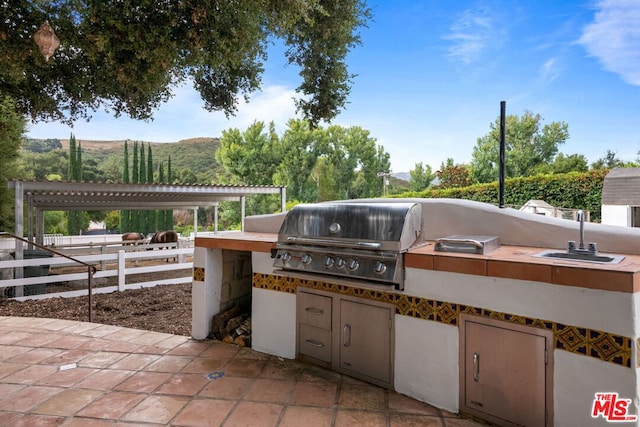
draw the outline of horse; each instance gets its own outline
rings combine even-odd
[[[166,231],[161,231],[156,233],[152,236],[150,240],[150,244],[169,243],[174,243],[178,242],[178,233],[172,230],[168,230]],[[171,245],[166,246],[167,249],[171,248]],[[160,246],[159,249],[164,249],[165,247]]]
[[[138,232],[130,232],[122,234],[122,240],[124,245],[137,245],[144,239],[144,235],[142,233]]]

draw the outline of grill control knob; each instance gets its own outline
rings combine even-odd
[[[323,264],[325,268],[330,268],[334,265],[335,259],[331,256],[326,256],[326,257]]]
[[[336,267],[340,269],[344,268],[346,264],[346,261],[342,258],[338,258],[336,261]]]
[[[359,263],[356,259],[350,259],[348,263],[347,268],[352,271],[353,271],[357,270],[360,264]]]
[[[374,268],[374,273],[379,274],[379,275],[384,274],[387,269],[387,265],[380,261],[377,261]]]
[[[287,252],[284,252],[281,256],[282,261],[284,262],[288,262],[291,258],[291,253]]]
[[[301,260],[303,264],[307,264],[311,263],[312,259],[312,256],[309,254],[304,254],[301,258]]]

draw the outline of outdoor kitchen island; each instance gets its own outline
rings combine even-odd
[[[343,328],[342,309],[352,305],[366,313],[392,307],[392,317],[382,328],[377,320],[362,334],[368,338],[390,333],[388,357],[390,379],[387,386],[416,399],[450,411],[467,413],[500,424],[573,426],[600,425],[627,417],[625,425],[640,425],[635,419],[639,412],[638,348],[640,335],[640,230],[622,227],[584,224],[584,233],[589,242],[596,242],[601,253],[625,256],[617,265],[534,256],[553,248],[562,253],[568,241],[577,240],[580,224],[462,200],[434,199],[387,199],[383,202],[421,204],[422,219],[421,239],[404,253],[404,289],[387,284],[274,268],[278,232],[286,214],[246,218],[244,232],[226,232],[195,238],[192,337],[202,340],[208,336],[213,315],[247,296],[251,299],[253,349],[281,357],[308,359],[350,373],[341,360],[342,349],[357,341],[357,328]],[[437,240],[452,235],[498,237],[502,245],[486,254],[435,251]],[[332,347],[329,351],[311,354],[300,352],[300,325],[313,326],[320,335],[327,330],[327,343],[313,336],[308,341]],[[315,302],[306,307],[308,312],[330,313],[330,320],[306,320],[301,317],[301,301],[311,298],[326,304],[320,308]],[[384,376],[355,365],[354,376],[385,386]]]

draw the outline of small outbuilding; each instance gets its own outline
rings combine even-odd
[[[558,209],[546,202],[542,200],[530,200],[518,210],[539,215],[554,217],[562,217],[561,213],[558,215]]]
[[[537,200],[531,199],[518,210],[525,212],[531,213],[539,215],[563,219],[576,220],[577,218],[578,209],[556,207],[542,200]],[[582,211],[585,215],[585,221],[590,221],[590,211]]]
[[[602,194],[602,202],[601,216],[603,224],[624,226],[631,227],[640,227],[640,168],[617,168],[610,171],[604,179]]]

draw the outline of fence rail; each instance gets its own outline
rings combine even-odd
[[[101,253],[81,255],[74,254],[74,259],[89,264],[102,266],[92,275],[97,283],[100,279],[117,277],[117,284],[112,286],[100,286],[96,283],[93,288],[93,293],[104,293],[167,284],[191,283],[193,263],[185,259],[193,255],[193,247],[182,248],[178,247],[163,249],[159,246],[166,248],[168,244],[131,247],[105,250],[106,245],[96,249]],[[32,277],[17,278],[9,277],[15,268],[40,268],[48,272],[51,267],[74,266],[73,262],[61,257],[48,257],[17,260],[6,260],[0,261],[0,291],[4,296],[7,290],[30,286],[32,295],[13,298],[17,300],[40,299],[54,297],[74,297],[88,294],[86,273],[77,272],[49,275],[51,274],[36,275]],[[132,283],[130,279],[141,274],[171,271],[176,270],[188,270],[184,276],[167,279],[160,279]],[[54,284],[72,284],[80,289],[58,292],[46,293],[46,287]],[[148,266],[138,266],[136,262],[152,260],[166,260],[176,259],[176,262],[170,262]],[[84,250],[95,250],[95,247]],[[157,250],[144,250],[153,248]]]

